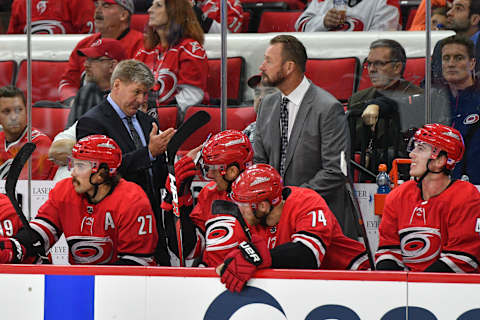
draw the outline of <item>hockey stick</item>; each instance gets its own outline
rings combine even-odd
[[[178,251],[180,262],[180,266],[184,266],[184,262],[182,242],[180,212],[178,202],[178,192],[176,186],[176,182],[174,166],[175,158],[177,152],[183,143],[196,131],[210,121],[210,115],[204,111],[198,111],[185,121],[177,130],[169,142],[167,146],[166,154],[167,158],[167,168],[170,180],[170,186],[172,197],[173,212],[175,217],[175,222],[177,239]]]
[[[214,200],[212,204],[212,214],[215,215],[222,215],[220,214],[229,215],[235,217],[240,224],[244,232],[247,237],[248,241],[252,242],[252,238],[250,230],[241,213],[240,210],[236,204],[230,201],[224,200]]]
[[[30,142],[26,142],[18,152],[13,160],[6,178],[5,186],[6,194],[13,206],[15,210],[17,215],[20,219],[24,228],[31,233],[36,233],[31,227],[24,214],[17,199],[15,194],[17,182],[20,174],[25,164],[28,160],[36,148],[35,144]],[[43,244],[39,241],[35,241],[37,242],[33,243],[34,252],[37,252],[43,263],[50,263],[48,259],[45,254]]]
[[[357,198],[354,192],[353,184],[348,176],[345,175],[346,181],[345,185],[353,207],[353,211],[355,218],[360,226],[362,238],[363,238],[367,253],[367,255],[371,268],[371,270],[375,270],[374,257],[371,249],[369,240],[367,234],[366,228],[364,224],[363,218]]]

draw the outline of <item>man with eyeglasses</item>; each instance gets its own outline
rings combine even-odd
[[[459,163],[452,172],[452,179],[461,179],[469,181],[474,184],[480,184],[480,169],[477,163],[480,156],[480,112],[480,85],[473,75],[477,63],[474,57],[474,43],[469,39],[460,35],[456,35],[447,38],[440,41],[439,45],[442,53],[442,67],[443,77],[446,82],[442,85],[437,85],[433,88],[432,101],[432,105],[447,104],[451,113],[451,126],[459,130],[464,138],[465,144],[465,154]]]
[[[397,41],[389,39],[380,39],[370,43],[370,50],[368,56],[365,61],[364,66],[367,70],[372,86],[366,89],[356,92],[349,100],[347,109],[353,112],[361,112],[361,119],[356,121],[355,140],[355,150],[360,150],[360,138],[365,131],[362,127],[366,126],[370,127],[372,132],[376,131],[377,138],[374,142],[385,148],[388,142],[385,139],[386,129],[392,126],[384,120],[378,121],[379,117],[397,112],[399,108],[397,101],[402,98],[417,94],[422,94],[423,90],[412,83],[403,79],[406,62],[406,56],[404,48]],[[376,163],[367,163],[367,167],[376,171]],[[371,136],[368,140],[372,140]],[[367,144],[371,145],[371,141]]]
[[[72,177],[58,182],[49,194],[49,198],[40,208],[35,218],[30,222],[31,230],[23,228],[13,237],[0,237],[0,263],[33,263],[53,246],[63,233],[69,248],[69,264],[89,265],[94,264],[156,266],[153,255],[158,238],[153,210],[145,193],[140,186],[122,179],[117,173],[122,161],[122,151],[113,139],[103,135],[92,135],[79,140],[75,145],[68,165],[72,168]]]

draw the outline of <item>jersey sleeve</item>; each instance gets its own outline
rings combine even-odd
[[[93,17],[94,19],[95,6],[93,1],[75,0],[68,0],[70,12],[72,25],[75,33],[82,34],[86,34],[93,33],[95,29],[94,24]]]
[[[117,243],[118,258],[130,260],[142,265],[154,265],[153,255],[158,241],[158,236],[156,226],[155,217],[148,199],[146,195],[140,187],[131,189],[131,194],[135,194],[131,201],[131,205],[122,212],[119,220],[118,233],[118,245]]]
[[[181,51],[179,59],[179,64],[180,66],[178,74],[178,85],[189,85],[197,87],[205,91],[207,84],[207,76],[208,72],[207,57],[205,50],[196,40],[188,40],[181,47]]]
[[[451,269],[457,273],[464,273],[479,272],[480,250],[480,196],[476,189],[471,191],[468,196],[462,197],[461,201],[455,201],[456,205],[451,207],[446,224],[446,230],[441,232],[447,232],[447,243],[443,245],[439,260],[447,265]]]
[[[379,228],[379,246],[375,256],[375,264],[377,265],[384,261],[388,261],[388,263],[393,263],[401,269],[405,269],[405,268],[400,247],[400,239],[398,233],[398,216],[399,212],[397,207],[399,199],[396,196],[397,192],[393,191],[387,197],[381,222]]]
[[[243,23],[243,9],[239,0],[227,0],[227,27],[230,32],[235,33],[241,32],[241,28]],[[215,21],[209,31],[211,33],[219,33],[221,30],[220,24],[221,20],[220,4],[220,0],[208,0],[203,2],[202,9],[205,15]]]
[[[18,231],[22,225],[21,221],[17,215],[15,210],[8,197],[0,193],[0,237],[11,237],[17,234]]]
[[[75,47],[71,52],[66,70],[61,79],[59,83],[58,91],[59,91],[60,100],[65,100],[71,97],[75,96],[80,87],[81,83],[81,78],[83,70],[83,63],[80,57],[77,52],[77,50],[84,47],[82,39]]]
[[[374,15],[373,19],[372,24],[368,31],[397,31],[399,24],[399,17],[400,13],[398,0],[383,0],[378,2],[377,9]]]
[[[51,141],[48,136],[41,133],[36,130],[32,131],[32,140],[35,144],[36,148],[32,156],[32,180],[46,180],[52,178],[52,174],[54,163],[48,159],[48,151],[51,145]]]
[[[26,1],[18,0],[14,0],[11,7],[11,12],[9,24],[7,31],[7,34],[23,34],[24,32],[23,27],[25,24],[25,18],[21,18],[26,16],[25,8],[24,3],[25,5]]]
[[[306,32],[325,31],[329,30],[324,26],[324,18],[330,7],[327,5],[327,1],[321,0],[312,0],[305,11],[301,15],[298,19],[295,24],[295,30],[301,32]]]

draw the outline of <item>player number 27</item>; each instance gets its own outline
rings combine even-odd
[[[3,224],[1,220],[0,223],[0,236],[13,236],[13,225],[11,221],[12,220],[7,219],[3,221]]]
[[[327,225],[327,221],[325,217],[324,212],[321,210],[317,210],[319,211],[312,211],[307,214],[308,215],[312,215],[312,227],[316,227],[317,225],[317,223],[323,223],[323,227]]]
[[[150,233],[151,235],[152,231],[152,215],[148,215],[144,216],[139,216],[137,220],[141,225],[140,226],[138,233],[140,235],[144,235]]]

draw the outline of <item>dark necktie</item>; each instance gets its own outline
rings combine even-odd
[[[288,146],[288,110],[287,106],[289,101],[287,97],[283,97],[280,108],[281,139],[280,160],[280,175],[283,177],[285,170],[286,155]]]
[[[129,128],[130,134],[134,142],[136,149],[139,149],[144,146],[143,145],[139,135],[133,124],[132,119],[131,117],[125,117],[126,120]]]

